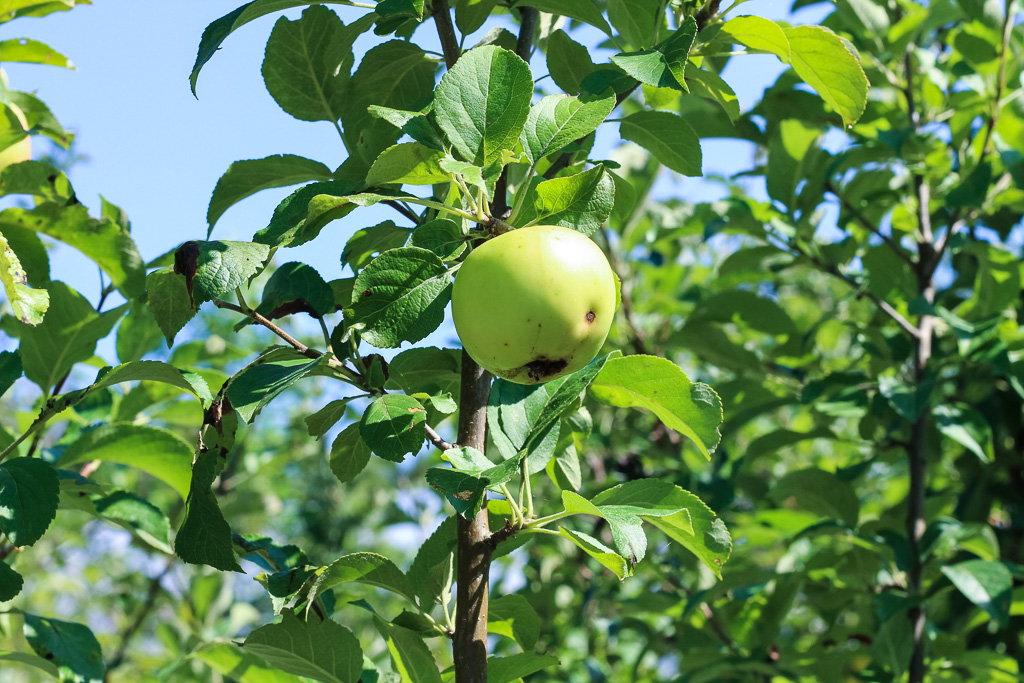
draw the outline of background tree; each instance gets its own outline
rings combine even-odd
[[[290,155],[234,163],[213,191],[209,230],[228,206],[263,188],[304,183],[249,243],[197,240],[148,264],[147,293],[106,314],[69,291],[77,318],[30,325],[7,318],[3,330],[29,344],[4,357],[6,377],[47,375],[35,410],[23,389],[2,466],[7,598],[17,594],[16,570],[34,580],[5,617],[6,659],[67,679],[394,680],[677,680],[1016,680],[1020,658],[1020,421],[1023,390],[1019,352],[1021,175],[1020,42],[1011,5],[839,3],[820,27],[790,27],[709,5],[548,0],[513,7],[484,2],[385,2],[353,12],[347,24],[322,4],[274,25],[262,70],[269,93],[293,117],[333,122],[350,154],[339,170]],[[454,266],[479,239],[533,222],[559,223],[594,236],[623,280],[620,315],[605,356],[575,376],[530,390],[487,379],[465,355],[432,347],[378,355],[359,348],[420,340],[441,322]],[[742,139],[758,150],[756,167],[727,181],[720,201],[688,204],[663,180],[668,172],[699,176],[702,140]],[[791,66],[748,113],[719,75],[729,60],[769,53]],[[4,171],[0,186],[35,196],[26,221],[29,234],[63,224],[74,193],[48,194],[32,162]],[[258,277],[274,251],[313,239],[334,246],[354,277],[330,280],[294,261]],[[108,251],[85,252],[109,272],[128,252],[127,222],[106,206],[103,219],[68,232],[72,246],[99,244],[80,235],[118,234]],[[84,563],[122,587],[76,596],[74,624],[24,613],[62,615],[61,588]],[[282,5],[258,0],[210,24],[191,81],[232,30]],[[335,221],[376,202],[393,207],[396,220],[360,230],[341,248]],[[92,378],[79,367],[122,316],[115,350],[121,365]],[[134,545],[71,512],[30,550],[57,510],[78,510],[131,530]],[[203,301],[224,310],[202,316],[198,338],[163,351]],[[226,572],[257,565],[271,604]],[[356,37],[371,30],[379,38],[354,69]],[[572,513],[583,513],[550,541],[543,531]],[[594,137],[618,123],[618,139],[606,148]],[[472,51],[465,37],[500,24]],[[428,440],[443,453],[408,459]],[[502,578],[487,604],[488,566]],[[177,557],[222,571],[185,570]],[[485,666],[487,629],[497,637]],[[726,524],[738,542],[729,559]],[[436,86],[441,56],[450,68]]]

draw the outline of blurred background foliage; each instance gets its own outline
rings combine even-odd
[[[872,89],[865,114],[849,129],[788,70],[733,122],[724,108],[695,95],[644,87],[639,101],[626,100],[624,116],[645,106],[682,113],[705,138],[734,138],[757,148],[752,168],[719,181],[728,191],[720,201],[691,203],[682,184],[639,147],[618,141],[605,151],[633,192],[620,190],[609,228],[599,236],[623,282],[623,304],[605,349],[665,356],[718,391],[724,404],[723,440],[710,463],[652,415],[587,402],[577,431],[560,446],[580,453],[585,497],[619,481],[661,476],[697,494],[726,521],[736,545],[721,582],[655,531],[646,560],[622,583],[566,542],[536,540],[500,559],[494,576],[495,596],[516,592],[532,604],[541,620],[538,650],[556,654],[562,664],[527,679],[573,683],[905,681],[914,646],[909,620],[923,608],[929,681],[1018,682],[1024,653],[1024,309],[1020,293],[1024,203],[1024,41],[1017,4],[978,1],[836,0],[823,23],[858,49]],[[222,653],[200,643],[229,642],[272,618],[272,605],[252,576],[263,570],[245,561],[246,577],[181,565],[145,539],[80,512],[61,510],[48,536],[13,564],[29,583],[17,606],[29,612],[89,623],[104,649],[111,681],[263,681],[219,663]],[[352,484],[338,485],[329,465],[330,437],[310,439],[304,419],[338,395],[317,377],[303,382],[239,439],[215,491],[233,530],[301,547],[316,565],[356,550],[372,549],[407,567],[419,545],[446,513],[440,497],[422,484],[427,452],[398,469],[375,458]],[[110,390],[84,404],[40,442],[44,457],[53,457],[77,430],[109,415],[174,430],[191,443],[200,415],[196,402],[141,389]],[[268,343],[269,336],[248,328],[236,335],[231,318],[203,313],[185,334],[191,341],[147,354],[222,380]],[[175,519],[182,501],[169,487],[131,468],[105,463],[93,476],[119,489],[132,490]],[[913,448],[925,456],[924,529],[915,552],[907,528]],[[16,435],[34,418],[33,395],[20,386],[2,398],[2,430]],[[339,604],[335,616],[366,643],[379,643],[366,612]],[[0,615],[7,651],[20,649],[18,615]],[[0,682],[33,681],[40,673],[4,661]],[[935,328],[930,354],[919,367],[920,342],[907,328]],[[709,50],[705,62],[719,71],[733,56]],[[386,612],[400,609],[382,592],[374,600]],[[291,326],[316,340],[315,324]],[[714,46],[715,22],[699,40]],[[499,654],[511,642],[494,638]]]

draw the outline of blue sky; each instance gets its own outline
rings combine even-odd
[[[3,38],[30,37],[47,43],[73,60],[76,71],[33,65],[6,64],[11,88],[36,92],[77,136],[76,152],[89,158],[72,169],[70,177],[80,199],[98,214],[99,194],[127,210],[143,258],[150,259],[188,239],[201,239],[205,234],[207,205],[215,182],[233,161],[289,152],[316,159],[333,168],[344,159],[345,150],[331,124],[300,122],[283,113],[266,91],[260,73],[264,45],[278,16],[299,17],[301,8],[258,19],[231,35],[200,75],[197,100],[189,90],[188,78],[202,31],[208,23],[235,8],[239,1],[180,0],[176,2],[140,2],[136,0],[94,0],[95,4],[40,19],[21,19],[3,25]],[[386,208],[358,211],[313,244],[279,255],[279,260],[306,260],[318,268],[327,280],[342,276],[337,260],[345,241],[355,230],[398,216]],[[231,208],[219,221],[213,238],[245,240],[266,224],[275,206],[291,190],[283,189],[263,192]],[[724,76],[735,89],[746,109],[783,68],[774,57],[759,55],[734,59]],[[54,257],[52,277],[70,282],[94,301],[100,288],[95,268],[72,250],[63,249]],[[704,141],[705,173],[728,173],[745,167],[752,151],[738,142]],[[750,0],[733,12],[813,24],[826,14],[827,5],[815,6],[789,18],[787,1]],[[694,179],[675,178],[661,186],[687,199],[707,199],[712,187]],[[427,49],[438,46],[432,24],[424,24],[414,38]],[[347,23],[364,11],[331,5]],[[532,64],[537,78],[546,72],[542,57]],[[372,35],[357,43],[357,55],[372,44]],[[36,156],[46,148],[46,140],[36,138]]]

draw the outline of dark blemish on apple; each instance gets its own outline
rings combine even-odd
[[[596,315],[594,311],[590,311],[586,314],[585,318],[588,323],[592,323],[596,320]]]
[[[528,376],[535,381],[542,381],[546,378],[555,375],[559,373],[567,367],[568,361],[564,359],[551,360],[546,358],[539,358],[523,366],[527,369]]]

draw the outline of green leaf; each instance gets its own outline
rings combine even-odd
[[[603,97],[587,96],[580,98],[563,95],[552,95],[544,98],[531,108],[521,137],[524,151],[531,162],[536,163],[539,159],[559,151],[567,145],[594,132],[598,126],[609,115],[616,105],[614,96]]]
[[[29,63],[54,66],[73,69],[74,67],[70,60],[65,56],[44,43],[26,38],[17,38],[0,41],[0,61],[7,62]]]
[[[369,187],[391,183],[399,184],[424,185],[447,182],[450,176],[439,165],[440,160],[444,158],[444,153],[429,147],[419,142],[411,142],[395,145],[384,150],[373,163],[366,176],[366,182]]]
[[[410,229],[397,226],[393,221],[388,220],[377,225],[356,231],[346,244],[341,254],[341,264],[350,266],[356,272],[362,269],[373,259],[374,255],[402,247],[410,236]]]
[[[460,224],[450,219],[440,218],[422,224],[416,227],[410,235],[408,245],[431,251],[443,260],[455,260],[466,250],[467,233]]]
[[[222,675],[228,676],[239,683],[303,683],[300,678],[264,663],[261,659],[248,653],[232,643],[218,642],[203,643],[194,649],[189,656],[198,659]]]
[[[340,482],[345,483],[352,481],[358,473],[364,469],[369,460],[371,453],[370,449],[360,435],[358,423],[352,423],[339,433],[332,445],[330,455],[330,468]]]
[[[660,162],[672,170],[688,176],[700,176],[702,160],[699,138],[691,125],[678,115],[672,113],[659,111],[645,111],[633,114],[623,119],[620,125],[620,134],[622,138],[636,143],[648,151]]]
[[[457,0],[454,7],[455,13],[455,24],[461,34],[468,35],[481,28],[494,9],[498,0]]]
[[[1005,565],[1001,562],[976,559],[940,568],[943,573],[965,597],[984,610],[1001,626],[1005,626],[1009,618],[1013,577]]]
[[[0,211],[0,232],[9,225],[32,230],[49,236],[77,249],[91,259],[111,278],[111,282],[128,298],[136,297],[143,291],[145,274],[144,265],[136,246],[129,233],[116,223],[108,219],[96,219],[89,216],[87,208],[80,204],[65,206],[51,202],[44,202],[31,209],[16,207]]]
[[[316,216],[314,220],[310,220],[309,205],[314,197],[324,194],[346,196],[363,188],[363,181],[358,182],[342,181],[334,181],[314,183],[298,189],[282,201],[276,208],[269,224],[254,235],[253,240],[271,247],[294,247],[314,239],[329,220],[323,220],[323,216]],[[353,203],[341,207],[330,219],[342,218],[357,207]]]
[[[628,44],[636,48],[642,48],[647,46],[652,42],[657,30],[665,24],[664,5],[660,0],[608,0],[607,5],[608,16],[611,24]]]
[[[184,276],[175,273],[172,266],[152,271],[146,278],[147,296],[147,305],[167,341],[168,347],[172,345],[176,335],[197,312],[197,308],[193,307]]]
[[[268,91],[285,112],[300,120],[334,122],[338,120],[348,94],[345,88],[354,62],[351,46],[358,34],[348,30],[334,12],[321,5],[312,5],[303,11],[300,19],[292,21],[283,16],[276,22],[267,43],[262,68],[262,75]]]
[[[402,683],[441,683],[442,680],[433,655],[420,635],[408,629],[389,623],[374,615],[374,625],[385,641],[391,656],[394,670],[399,674]]]
[[[439,603],[441,594],[447,584],[450,589],[449,575],[452,569],[450,561],[456,548],[456,518],[448,516],[440,524],[420,547],[408,572],[408,579],[423,606]]]
[[[612,62],[621,68],[627,73],[648,86],[672,88],[689,92],[685,77],[685,71],[690,49],[693,43],[697,30],[695,21],[691,15],[681,26],[666,39],[650,50],[628,53],[621,53],[612,57]]]
[[[798,186],[805,176],[810,153],[815,149],[822,135],[821,129],[796,119],[787,119],[780,122],[770,138],[768,148],[768,162],[765,175],[767,189],[770,197],[779,201],[792,211],[795,207]]]
[[[3,230],[3,236],[9,246],[17,255],[27,277],[27,285],[37,289],[45,288],[50,282],[50,264],[47,249],[38,233],[29,229],[6,226]],[[11,166],[7,170],[23,166],[25,163]]]
[[[542,181],[526,190],[536,193],[533,202],[527,202],[516,222],[527,226],[536,224],[557,225],[573,229],[588,236],[601,227],[611,214],[614,204],[614,181],[601,165],[578,174]]]
[[[426,410],[419,401],[409,396],[397,394],[388,394],[378,398],[368,406],[359,425],[359,433],[374,454],[391,462],[402,462],[407,454],[415,454],[422,448],[426,435],[425,425],[426,417]]]
[[[262,190],[293,185],[310,181],[328,181],[332,176],[330,169],[322,163],[294,155],[286,154],[271,156],[256,160],[242,160],[232,163],[224,174],[219,178],[213,192],[207,212],[208,229],[207,238],[211,232],[215,224],[228,208],[245,198]]]
[[[125,423],[99,425],[83,432],[63,453],[59,462],[62,469],[73,464],[97,460],[120,463],[140,469],[168,484],[185,499],[189,494],[189,483],[191,479],[193,448],[173,432],[155,427]]]
[[[561,15],[575,19],[595,27],[599,29],[609,36],[613,35],[612,30],[593,1],[594,0],[518,0],[514,6],[531,6],[543,12]]]
[[[308,598],[310,604],[323,593],[345,583],[356,583],[378,587],[396,594],[415,604],[416,600],[414,592],[405,575],[392,561],[378,554],[362,552],[343,556],[326,567],[320,569],[311,587]]]
[[[212,485],[223,466],[222,455],[216,448],[196,453],[191,473],[191,483],[186,501],[185,516],[174,540],[174,549],[179,558],[189,564],[203,564],[225,571],[242,572],[234,553],[230,528],[219,507]]]
[[[595,398],[618,407],[643,407],[655,413],[666,426],[690,438],[708,459],[722,437],[717,429],[723,418],[721,401],[710,387],[701,383],[693,384],[678,366],[663,358],[639,355],[611,359],[590,386]]]
[[[687,322],[708,320],[722,322],[732,322],[739,319],[749,328],[775,336],[791,335],[797,331],[796,326],[784,308],[774,301],[745,290],[732,290],[718,293],[700,301],[688,318]]]
[[[398,389],[408,394],[425,393],[432,395],[440,393],[449,393],[458,398],[460,386],[460,373],[462,352],[457,349],[439,349],[435,347],[421,347],[406,350],[394,357],[389,364],[390,376],[385,386],[389,389]]]
[[[908,386],[897,376],[883,376],[878,378],[879,391],[897,413],[909,421],[915,421],[925,410],[928,406],[934,385],[934,377],[929,377],[914,386]]]
[[[10,567],[6,562],[0,561],[0,603],[10,601],[20,593],[23,587],[24,579],[19,573]],[[4,659],[4,653],[0,650],[0,660]]]
[[[125,306],[97,315],[91,304],[79,293],[63,283],[55,281],[49,285],[50,305],[43,322],[35,326],[24,325],[20,331],[20,352],[26,377],[48,392],[78,363],[88,360],[94,353],[97,342],[108,335],[125,311]]]
[[[316,412],[306,417],[304,421],[306,422],[308,434],[318,440],[326,434],[345,414],[348,404],[351,399],[347,398],[330,401],[328,404]]]
[[[858,120],[864,112],[867,100],[868,81],[857,56],[852,53],[848,44],[830,30],[821,26],[799,26],[784,30],[790,46],[792,66],[799,76],[818,93],[827,104],[842,117],[845,126],[850,126]]]
[[[267,281],[257,312],[271,320],[295,313],[305,312],[315,316],[324,316],[334,310],[334,292],[314,268],[299,262],[289,262],[278,267]]]
[[[368,106],[368,113],[373,117],[386,121],[410,136],[413,140],[422,144],[431,149],[442,151],[445,146],[440,139],[440,133],[433,123],[426,114],[432,107],[432,103],[420,111],[408,111],[375,105]]]
[[[63,683],[102,683],[106,671],[100,645],[91,630],[85,625],[42,617],[24,612],[24,636],[34,652],[57,666],[59,680]]]
[[[457,160],[451,157],[445,157],[440,161],[440,165],[443,170],[452,175],[453,178],[460,177],[471,187],[478,187],[483,193],[488,201],[493,199],[494,188],[506,156],[504,152],[501,160],[496,160],[484,168],[473,164]]]
[[[20,322],[31,325],[36,325],[40,323],[49,305],[49,293],[44,289],[33,289],[28,284],[28,277],[17,255],[0,232],[0,281],[3,285],[8,302]]]
[[[170,537],[170,523],[166,515],[158,508],[146,500],[126,491],[117,491],[110,495],[97,498],[93,502],[97,514],[106,520],[111,521],[131,531],[158,550],[170,554],[172,549],[168,542]]]
[[[0,101],[7,105],[15,105],[21,110],[28,124],[28,129],[48,137],[61,147],[67,149],[74,139],[73,133],[65,129],[55,117],[43,101],[28,93],[11,90],[0,89]]]
[[[95,382],[89,387],[90,391],[112,386],[117,383],[135,381],[156,381],[176,387],[198,398],[205,408],[214,400],[204,379],[196,373],[181,370],[171,365],[158,361],[134,361],[107,369],[99,373]]]
[[[451,277],[446,266],[435,254],[420,248],[403,248],[389,250],[373,260],[355,279],[352,308],[344,310],[346,318],[368,343],[381,348],[396,348],[404,341],[416,342],[433,332],[443,321],[451,290]]]
[[[723,24],[721,30],[734,38],[740,43],[751,49],[774,54],[787,64],[791,62],[791,48],[785,32],[778,24],[771,20],[755,16],[741,16],[731,19]]]
[[[54,679],[58,679],[59,675],[57,666],[52,662],[36,655],[32,653],[6,651],[0,650],[0,661],[5,661],[23,665],[33,667],[42,671]]]
[[[529,67],[515,53],[493,46],[488,46],[471,50],[465,53],[451,70],[445,73],[436,89],[433,116],[464,160],[483,166],[501,158],[503,150],[512,150],[518,140],[528,116],[533,88],[533,82]]]
[[[906,627],[906,612],[902,612],[883,622],[877,632],[869,652],[878,661],[890,667],[895,677],[901,678],[906,670],[914,649],[913,640],[913,630]]]
[[[565,92],[572,94],[580,93],[582,80],[597,68],[592,61],[589,51],[586,47],[572,40],[565,31],[558,29],[548,37],[546,49],[548,70],[555,84]]]
[[[279,348],[273,350],[257,359],[231,379],[227,391],[227,396],[238,415],[248,423],[274,398],[297,381],[311,372],[324,361],[324,357],[310,359],[290,349]]]
[[[526,652],[533,651],[539,637],[540,629],[540,622],[537,613],[528,600],[523,595],[513,594],[490,599],[488,607],[488,631],[514,639]]]
[[[618,512],[630,512],[639,516],[691,551],[717,576],[721,577],[721,568],[731,555],[732,543],[730,535],[723,522],[698,497],[667,481],[656,479],[643,479],[625,483],[603,492],[595,497],[592,502],[604,512],[611,506],[619,507]]]
[[[402,132],[387,121],[379,118],[368,111],[371,105],[405,111],[416,110],[429,100],[434,89],[436,65],[418,46],[410,42],[394,40],[373,47],[367,51],[349,83],[340,116],[344,131],[344,141],[351,156],[336,174],[340,178],[363,180],[380,153],[397,142]]]
[[[0,464],[0,529],[15,546],[30,546],[40,539],[55,517],[59,502],[59,480],[55,469],[44,461],[34,458],[17,457]]]
[[[860,504],[855,491],[849,483],[838,478],[835,474],[818,469],[812,468],[789,472],[770,489],[771,498],[781,503],[792,497],[798,507],[838,521],[851,528],[856,528],[858,520]]]
[[[253,242],[219,241],[198,242],[199,252],[197,269],[193,278],[193,288],[196,304],[211,300],[246,284],[250,279],[261,271],[269,257],[270,251],[267,245]]]
[[[295,7],[309,5],[308,0],[253,0],[214,21],[206,27],[202,35],[195,62],[190,75],[191,92],[196,95],[196,83],[201,69],[216,53],[225,39],[234,31],[251,21],[267,14]],[[352,0],[323,0],[323,4],[353,5]]]
[[[458,514],[467,519],[472,519],[479,511],[483,502],[483,498],[490,481],[487,477],[477,473],[461,471],[457,469],[433,467],[427,470],[425,479],[428,485],[443,494]]]
[[[489,657],[487,663],[487,677],[488,683],[512,683],[548,667],[559,665],[559,661],[556,656],[547,654],[538,654],[531,652],[523,652],[517,654],[500,657]]]
[[[138,300],[132,302],[129,312],[121,321],[117,329],[116,348],[118,359],[122,362],[137,361],[158,348],[164,337],[163,332],[146,303]]]
[[[595,378],[612,355],[597,359],[582,369],[566,377],[533,386],[521,385],[499,379],[493,380],[488,411],[493,439],[504,437],[507,441],[507,446],[503,455],[515,464],[519,459],[515,455],[523,456],[535,450],[550,453],[557,439],[557,434],[551,439],[553,428],[568,413],[577,410],[580,395]]]
[[[0,397],[14,384],[14,382],[23,375],[23,368],[20,353],[17,350],[13,351],[6,351],[0,352]]]
[[[953,404],[936,406],[932,410],[938,427],[943,434],[957,442],[979,457],[984,462],[992,462],[993,442],[992,427],[983,415],[978,411],[964,404]]]
[[[249,634],[243,645],[243,650],[264,659],[273,666],[292,674],[314,679],[326,683],[358,683],[362,670],[362,652],[358,640],[348,629],[329,619],[319,622],[302,620],[290,610],[283,610],[281,622],[261,627]]]
[[[571,541],[581,549],[611,571],[621,580],[631,575],[632,571],[626,559],[596,539],[584,533],[560,527],[559,534]]]

